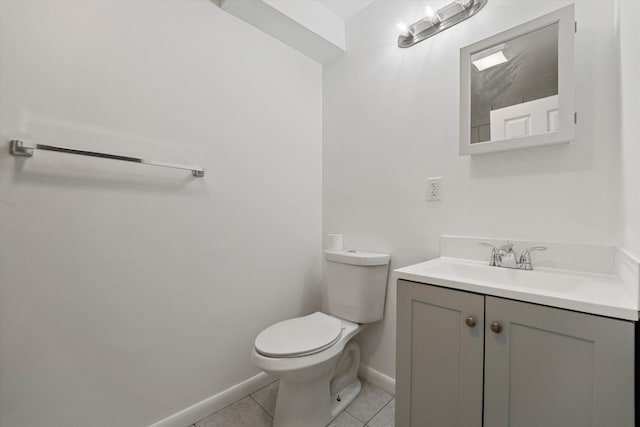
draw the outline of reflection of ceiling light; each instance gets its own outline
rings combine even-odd
[[[509,60],[505,56],[502,51],[497,52],[479,59],[472,61],[473,65],[480,71],[490,68],[503,63],[507,62]]]

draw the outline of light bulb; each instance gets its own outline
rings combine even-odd
[[[433,23],[440,21],[436,12],[432,7],[426,5],[425,10],[425,17],[430,21]]]
[[[406,37],[409,35],[409,29],[407,25],[404,22],[400,21],[396,24],[397,29],[400,31],[400,35]]]

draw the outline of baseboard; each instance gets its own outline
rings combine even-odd
[[[223,391],[174,414],[149,426],[151,427],[187,427],[208,416],[273,382],[275,379],[264,373],[260,373],[252,377]]]
[[[359,368],[359,376],[390,393],[395,395],[395,379],[383,374],[376,370],[368,366],[361,364]]]

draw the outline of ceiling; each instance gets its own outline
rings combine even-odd
[[[327,63],[346,51],[345,38],[345,22],[373,3],[376,0],[211,0],[224,10],[230,13],[322,64]]]
[[[330,10],[344,21],[348,20],[350,18],[371,4],[374,0],[320,0],[318,1]]]

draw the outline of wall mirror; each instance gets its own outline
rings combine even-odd
[[[460,52],[460,155],[470,155],[573,141],[575,121],[574,96],[574,37],[575,31],[574,6],[570,5],[558,10],[463,48]]]

